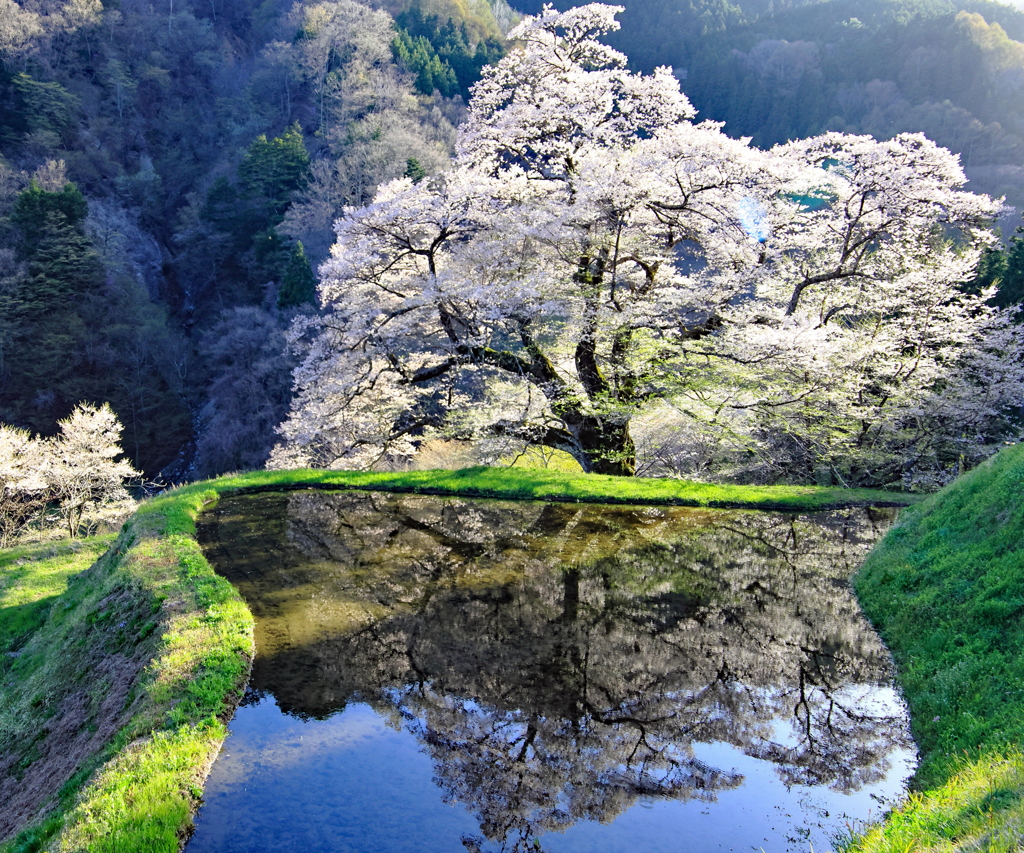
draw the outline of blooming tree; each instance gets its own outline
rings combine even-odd
[[[562,13],[548,8],[509,33],[520,44],[476,85],[451,170],[415,184],[404,178],[381,187],[372,203],[341,218],[331,259],[322,269],[323,316],[299,320],[292,337],[308,345],[296,374],[297,397],[272,464],[367,465],[387,452],[411,453],[419,436],[505,437],[565,449],[588,471],[630,475],[637,464],[630,424],[660,399],[731,438],[733,446],[769,455],[783,448],[805,478],[822,465],[857,481],[890,480],[917,464],[941,465],[952,436],[970,433],[974,448],[1022,392],[1019,334],[1001,313],[956,288],[972,269],[998,204],[961,190],[965,178],[953,156],[917,135],[885,142],[833,134],[763,152],[725,136],[716,122],[694,123],[694,112],[667,68],[646,76],[626,71],[625,58],[596,39],[614,28],[619,7],[591,4]]]
[[[959,286],[972,278],[981,248],[991,239],[988,225],[999,206],[988,198],[961,190],[965,180],[955,157],[919,135],[903,135],[887,142],[829,133],[821,137],[778,147],[771,154],[806,168],[763,221],[761,261],[751,273],[752,298],[735,302],[720,314],[729,332],[699,341],[689,352],[707,357],[703,388],[693,384],[679,396],[710,420],[749,437],[747,447],[759,447],[763,466],[781,476],[866,484],[915,483],[941,477],[948,463],[984,454],[986,441],[1007,433],[1006,411],[1022,399],[1021,336],[1010,315],[987,304],[992,293],[972,297]]]
[[[49,504],[56,503],[70,536],[76,537],[84,509],[129,499],[124,480],[141,476],[128,462],[116,460],[122,453],[120,442],[122,426],[108,404],[98,407],[81,402],[66,420],[58,422],[59,434],[53,438],[35,438],[26,430],[0,423],[0,547],[5,547]]]
[[[58,421],[59,435],[45,442],[43,472],[51,498],[57,502],[71,538],[77,536],[83,512],[87,507],[129,498],[124,486],[124,480],[141,476],[129,462],[117,459],[122,453],[120,442],[122,427],[108,403],[98,407],[80,402],[66,420]]]
[[[42,510],[48,499],[47,483],[42,474],[44,456],[40,443],[32,439],[28,431],[0,424],[0,547],[7,547],[18,533]]]

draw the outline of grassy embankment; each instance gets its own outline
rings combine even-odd
[[[232,587],[213,573],[194,541],[194,518],[203,507],[227,492],[306,488],[355,488],[490,497],[810,510],[855,504],[904,503],[913,498],[881,492],[795,487],[750,488],[713,486],[670,480],[640,480],[554,473],[540,470],[477,470],[378,474],[312,471],[253,473],[185,487],[145,503],[105,554],[83,571],[111,541],[111,536],[63,546],[47,545],[0,551],[0,765],[21,795],[38,785],[37,798],[22,806],[34,817],[0,852],[89,850],[93,853],[174,853],[185,837],[207,771],[225,735],[225,724],[244,685],[252,652],[252,618]]]
[[[907,853],[911,851],[1024,851],[1024,525],[1024,444],[1005,451],[906,513],[870,556],[855,582],[858,597],[895,656],[922,759],[914,784],[917,791],[905,806],[851,844],[849,850],[864,853]]]
[[[212,572],[195,543],[193,519],[204,501],[216,498],[216,490],[194,488],[148,502],[133,517],[105,554],[81,572],[112,537],[54,549],[53,545],[7,550],[0,565],[0,681],[0,767],[6,762],[8,812],[16,806],[34,819],[2,850],[21,853],[44,849],[106,853],[153,853],[177,851],[198,800],[207,769],[226,733],[225,724],[247,676],[253,649],[251,616],[232,586]]]
[[[612,503],[667,504],[698,507],[767,509],[809,511],[858,505],[903,506],[920,501],[920,496],[876,490],[801,486],[738,486],[709,484],[670,479],[620,477],[550,471],[542,469],[474,467],[455,471],[435,470],[394,473],[306,470],[257,472],[219,479],[212,484],[218,489],[253,491],[304,488],[357,489],[524,500]]]

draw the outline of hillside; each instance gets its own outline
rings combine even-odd
[[[1024,473],[1024,444],[1009,448],[905,514],[869,558],[855,582],[858,597],[895,656],[922,759],[915,782],[919,793],[884,826],[874,829],[852,849],[867,851],[928,850],[1019,850],[1022,840],[1021,815],[1024,810],[1024,763],[1021,758],[1024,687],[1022,612],[1024,606],[1024,505],[1019,498]]]
[[[436,171],[447,161],[466,92],[484,65],[502,54],[501,34],[515,16],[503,0],[438,0],[427,4],[332,2],[179,2],[158,8],[132,1],[104,6],[97,0],[2,0],[0,27],[0,421],[47,434],[81,400],[110,403],[125,425],[125,449],[140,469],[171,480],[262,464],[288,403],[292,363],[282,332],[296,312],[313,310],[316,268],[333,240],[331,226],[345,204],[363,204],[383,179]]]
[[[418,180],[447,166],[471,85],[507,49],[501,37],[520,12],[538,12],[539,2],[492,0],[337,0],[178,2],[158,8],[133,0],[104,6],[97,0],[0,0],[0,421],[50,435],[78,401],[109,402],[125,426],[124,449],[146,476],[169,483],[264,465],[291,402],[296,353],[284,334],[295,316],[316,311],[316,271],[334,239],[332,224],[346,206],[366,204],[382,181],[402,175]],[[701,116],[725,122],[725,132],[763,146],[833,128],[887,138],[900,131],[921,131],[960,154],[974,189],[1002,195],[1024,210],[1024,13],[986,0],[831,0],[819,3],[632,1],[622,16],[623,29],[609,38],[641,70],[671,64]],[[1024,293],[1024,265],[996,256],[981,283],[1000,280],[1007,293]],[[1017,221],[1011,216],[1001,222],[1007,235]]]
[[[623,0],[622,30],[608,40],[629,56],[632,67],[649,71],[659,64],[672,66],[702,117],[725,122],[727,132],[734,137],[749,136],[761,148],[831,130],[869,134],[883,140],[901,132],[920,132],[960,155],[975,190],[1005,196],[1019,211],[1007,231],[1019,222],[1024,196],[1024,11],[1006,4],[984,0],[846,0],[771,3],[760,0],[709,0],[701,2]],[[533,14],[541,3],[521,1],[516,7]]]

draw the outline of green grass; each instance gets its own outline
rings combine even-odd
[[[26,771],[39,754],[32,746],[48,718],[59,713],[68,697],[87,695],[91,705],[82,725],[95,728],[103,723],[98,710],[108,695],[107,684],[96,676],[98,663],[116,661],[128,669],[135,662],[134,677],[122,707],[123,723],[50,801],[48,816],[0,847],[5,853],[40,851],[115,851],[156,853],[177,851],[196,806],[205,776],[226,734],[226,724],[247,678],[253,651],[251,615],[231,585],[214,574],[197,547],[192,520],[202,502],[217,493],[193,491],[151,502],[132,518],[109,550],[87,570],[57,556],[29,563],[22,548],[3,553],[4,600],[38,608],[12,635],[20,646],[17,656],[4,659],[6,689],[0,699],[0,748],[23,750]],[[80,552],[109,545],[109,538],[79,545]],[[25,568],[40,566],[39,576]]]
[[[903,853],[933,851],[984,851],[988,853],[1019,853],[1024,847],[1024,800],[1020,797],[1024,787],[1024,757],[1015,749],[1003,753],[991,752],[972,759],[960,759],[945,782],[923,792],[912,793],[905,805],[891,814],[887,821],[872,828],[852,841],[843,850],[870,853]]]
[[[126,719],[106,745],[84,763],[51,801],[46,816],[0,847],[0,853],[60,851],[174,853],[185,838],[205,777],[225,735],[225,724],[244,686],[252,656],[252,617],[233,588],[213,572],[194,541],[196,514],[226,493],[305,488],[366,489],[497,498],[806,510],[864,504],[907,505],[916,497],[885,492],[804,487],[716,486],[672,480],[614,478],[551,470],[474,468],[461,471],[425,471],[396,474],[310,471],[258,472],[189,485],[142,504],[115,542],[109,537],[63,546],[48,545],[0,551],[0,649],[18,651],[1,659],[4,679],[15,686],[0,697],[0,749],[23,743],[25,766],[36,760],[32,736],[74,691],[87,689],[98,662],[112,655],[137,661],[139,677],[126,700]],[[96,708],[104,695],[103,685],[90,686]]]
[[[82,540],[21,546],[0,550],[0,655],[14,651],[43,624],[51,606],[66,590],[69,578],[88,568],[108,547],[115,537],[111,534]]]
[[[664,478],[630,478],[526,468],[489,468],[483,466],[457,470],[436,470],[395,473],[307,470],[258,472],[215,480],[217,489],[252,491],[297,488],[360,489],[491,498],[607,503],[671,504],[684,506],[808,511],[859,505],[883,505],[906,506],[923,499],[918,495],[877,490],[803,486],[747,486],[719,485]]]
[[[859,598],[895,656],[922,760],[914,783],[919,792],[885,824],[854,843],[850,849],[872,853],[913,850],[1024,850],[1024,665],[1024,444],[1004,451],[905,514],[869,558],[854,582]]]

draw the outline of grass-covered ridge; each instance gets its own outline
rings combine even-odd
[[[181,847],[208,768],[226,734],[226,722],[246,680],[253,652],[252,617],[232,586],[214,574],[195,543],[193,520],[205,501],[217,498],[216,490],[193,488],[150,501],[129,521],[116,541],[93,565],[60,563],[60,554],[38,562],[27,552],[0,566],[5,582],[0,604],[1,644],[15,652],[0,659],[0,675],[6,687],[0,696],[0,763],[8,836],[12,827],[21,831],[0,848],[6,853],[42,850],[141,853],[173,853]],[[98,543],[85,543],[77,552],[87,551]],[[7,619],[14,612],[20,617],[17,625]]]
[[[480,466],[458,470],[432,470],[395,473],[307,470],[257,472],[218,479],[215,483],[218,489],[247,490],[251,491],[300,488],[357,489],[506,499],[692,506],[696,507],[807,511],[866,505],[883,506],[907,506],[922,499],[919,495],[870,489],[806,486],[755,486],[721,485],[666,478],[637,478],[566,472],[529,468],[491,468]]]
[[[75,731],[62,735],[82,756],[59,790],[51,791],[26,820],[15,824],[22,832],[0,848],[1,852],[62,851],[174,853],[184,841],[210,765],[226,733],[225,723],[243,687],[253,652],[251,616],[233,588],[211,570],[195,542],[195,517],[226,493],[308,488],[385,490],[483,497],[803,510],[862,504],[906,504],[914,497],[884,492],[801,487],[728,487],[669,480],[633,479],[542,471],[476,468],[459,471],[432,471],[395,474],[311,471],[255,472],[180,488],[144,503],[103,556],[86,568],[110,539],[42,551],[15,549],[0,553],[0,650],[17,652],[0,659],[0,679],[13,686],[0,697],[0,762],[7,755],[15,776],[29,779],[37,762],[50,760],[61,745],[51,730],[72,706],[86,708]]]
[[[854,585],[867,615],[875,622],[896,659],[922,761],[915,780],[918,792],[884,824],[867,833],[852,849],[873,853],[885,851],[1019,851],[1024,848],[1024,611],[1024,444],[1007,449],[906,513],[872,553]]]

